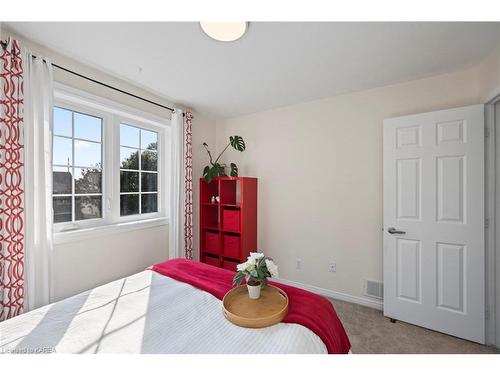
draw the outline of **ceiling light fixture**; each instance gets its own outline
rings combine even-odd
[[[235,41],[241,38],[245,33],[248,28],[248,22],[200,22],[200,25],[203,31],[210,37],[218,41],[227,42]]]

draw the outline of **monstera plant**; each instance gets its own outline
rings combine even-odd
[[[219,159],[220,159],[222,155],[230,146],[237,150],[241,152],[245,150],[245,143],[242,137],[236,135],[229,137],[229,142],[226,146],[214,161],[211,152],[208,147],[208,144],[204,142],[203,145],[206,149],[209,157],[209,161],[210,165],[205,166],[203,172],[203,176],[208,184],[210,183],[214,177],[223,176],[227,176],[226,171],[227,165],[219,163]],[[230,163],[230,177],[238,177],[238,168],[235,163]]]

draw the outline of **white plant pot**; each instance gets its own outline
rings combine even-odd
[[[247,286],[249,294],[249,298],[252,299],[258,299],[260,296],[261,289],[261,285],[260,284],[255,286],[249,285],[247,283]]]

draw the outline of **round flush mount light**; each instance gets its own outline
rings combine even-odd
[[[200,25],[203,31],[210,37],[218,41],[227,42],[235,41],[241,38],[245,33],[248,27],[248,22],[200,22]]]

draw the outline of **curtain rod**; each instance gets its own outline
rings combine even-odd
[[[174,109],[169,107],[150,100],[128,92],[118,88],[92,78],[86,76],[64,67],[54,63],[51,63],[51,65],[59,69],[79,77],[100,85],[113,90],[117,91],[121,93],[135,98],[154,105],[171,111],[172,112],[176,111]],[[0,45],[5,49],[7,45],[7,43],[3,41],[0,41]],[[33,58],[36,58],[36,55],[32,55]],[[184,117],[184,112],[183,115]]]

